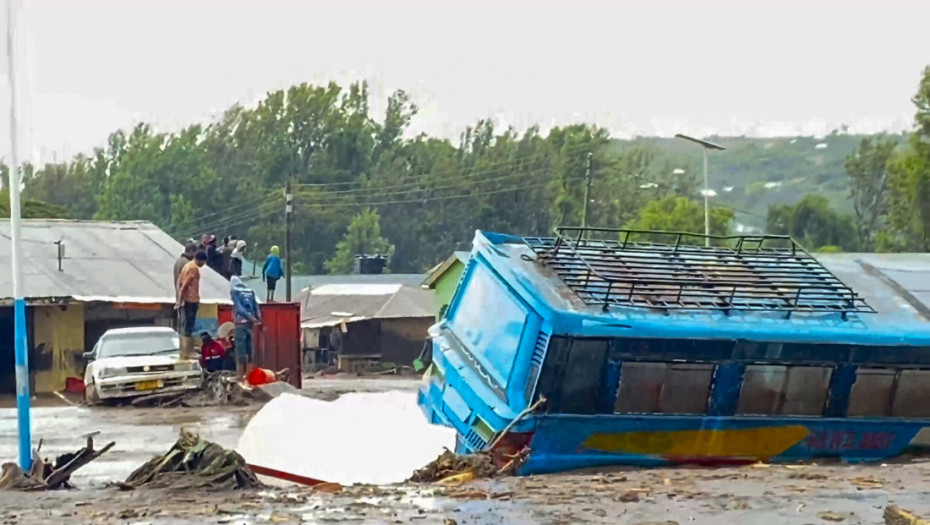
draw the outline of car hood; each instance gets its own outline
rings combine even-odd
[[[167,354],[163,355],[120,356],[101,358],[95,361],[95,368],[122,368],[144,366],[174,365],[180,361],[179,355]]]

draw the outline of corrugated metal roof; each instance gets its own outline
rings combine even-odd
[[[22,224],[23,293],[27,299],[73,299],[81,301],[133,302],[144,303],[174,303],[173,265],[183,250],[182,245],[151,223],[25,219]],[[9,301],[12,297],[10,220],[0,220],[0,301]],[[229,286],[226,280],[211,270],[205,268],[201,288],[202,303],[229,303]],[[62,270],[58,270],[56,241],[61,241],[65,248]]]
[[[302,291],[298,299],[301,305],[301,327],[306,328],[314,328],[337,325],[342,322],[350,322],[369,319],[411,318],[434,317],[432,292],[417,287],[398,285],[393,293],[352,293],[352,287],[342,287],[343,294],[329,293],[316,294],[313,289]],[[320,288],[326,292],[326,286]]]
[[[414,286],[418,286],[424,278],[424,274],[350,274],[346,275],[293,275],[292,280],[292,294],[295,296],[307,287],[315,288],[320,286],[334,284],[398,284]],[[252,266],[244,266],[244,273],[250,274],[242,276],[243,282],[251,287],[260,299],[264,299],[267,294],[266,283],[261,280],[261,271],[262,265],[258,264],[252,276]],[[285,282],[282,280],[277,282],[276,289],[276,299],[283,300],[285,292]]]

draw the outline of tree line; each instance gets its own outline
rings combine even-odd
[[[295,273],[350,272],[354,253],[388,253],[392,272],[422,272],[470,242],[476,229],[531,235],[550,235],[556,226],[580,224],[586,184],[590,178],[588,225],[704,232],[700,184],[693,174],[663,159],[659,150],[633,145],[617,149],[604,128],[582,124],[554,128],[544,135],[537,127],[518,134],[514,129],[498,129],[488,120],[478,121],[454,141],[422,134],[410,137],[409,128],[419,109],[403,90],[390,95],[384,115],[373,115],[366,83],[346,86],[302,84],[268,94],[252,108],[234,104],[212,123],[191,125],[175,133],[160,132],[144,122],[127,131],[114,131],[103,146],[66,162],[24,167],[24,205],[40,215],[86,219],[151,221],[182,241],[206,232],[248,239],[254,254],[284,242],[284,186],[290,183],[294,196],[292,242]],[[930,68],[926,69],[914,102],[917,108],[916,126],[905,147],[881,137],[866,138],[846,162],[855,216],[841,215],[824,198],[809,194],[796,203],[770,207],[765,224],[770,233],[791,234],[809,249],[874,250],[929,250],[930,239]],[[733,229],[736,210],[718,204],[711,212],[712,234],[726,234]]]

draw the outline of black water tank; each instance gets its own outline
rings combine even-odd
[[[355,274],[383,274],[387,264],[387,258],[382,255],[355,255]]]

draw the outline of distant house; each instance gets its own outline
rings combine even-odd
[[[296,300],[299,293],[306,288],[314,288],[328,284],[342,284],[346,283],[365,284],[401,284],[411,286],[419,286],[424,279],[424,274],[352,274],[350,275],[293,275],[292,280],[292,299]],[[242,278],[245,284],[255,291],[257,297],[263,301],[267,295],[267,288],[261,277],[261,265],[259,265],[254,275],[244,270]],[[285,301],[285,280],[277,281],[275,297],[277,301]]]
[[[434,298],[435,304],[436,319],[440,319],[449,305],[463,273],[470,254],[466,251],[456,251],[447,259],[432,269],[421,283],[423,287],[434,290],[435,294]]]
[[[173,266],[184,247],[158,228],[147,222],[115,222],[26,219],[22,225],[23,292],[26,300],[31,388],[36,393],[64,390],[69,377],[81,377],[84,366],[81,353],[90,349],[105,331],[112,328],[146,325],[171,325],[174,319],[175,290],[173,280]],[[0,222],[0,340],[7,344],[0,344],[0,393],[12,393],[14,389],[13,313],[12,302],[10,225],[7,219]],[[228,283],[212,270],[204,269],[201,290],[202,303],[196,330],[216,330],[218,305],[229,301]]]
[[[341,275],[341,281],[303,289],[298,297],[301,307],[301,326],[306,365],[318,368],[335,365],[341,370],[348,371],[369,367],[378,362],[389,362],[398,365],[410,365],[419,355],[427,338],[428,329],[434,321],[432,292],[418,287],[395,283],[365,283],[367,275]]]

